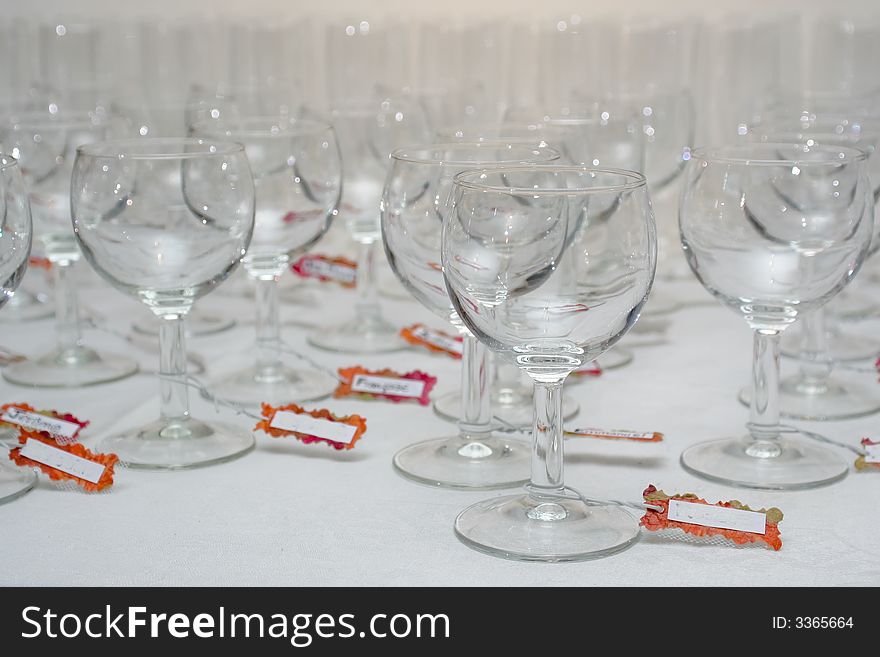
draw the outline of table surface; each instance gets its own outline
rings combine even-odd
[[[565,387],[581,406],[576,424],[664,432],[666,441],[654,445],[585,440],[567,442],[565,482],[589,496],[638,501],[648,483],[669,492],[694,492],[710,501],[738,499],[754,507],[777,506],[784,511],[782,550],[693,544],[673,537],[644,536],[631,549],[607,558],[582,563],[540,564],[507,561],[474,552],[456,540],[451,525],[457,513],[472,502],[507,492],[463,492],[435,489],[405,480],[391,469],[392,454],[409,443],[454,432],[454,426],[435,415],[430,407],[359,400],[326,400],[310,406],[366,416],[370,427],[355,449],[344,451],[256,434],[256,449],[239,460],[211,467],[170,473],[119,470],[111,493],[92,495],[56,488],[43,478],[32,492],[0,508],[3,536],[2,585],[586,585],[880,585],[880,524],[876,523],[880,473],[852,473],[834,486],[800,492],[770,492],[736,489],[703,481],[683,471],[677,459],[683,447],[710,438],[743,433],[748,411],[736,401],[737,390],[749,380],[751,337],[744,321],[712,300],[694,280],[661,284],[660,288],[691,303],[664,318],[646,313],[639,328],[620,343],[636,354],[632,364]],[[68,411],[91,422],[82,441],[92,447],[105,435],[155,419],[158,410],[156,345],[88,329],[86,343],[137,357],[145,371],[117,383],[72,390],[28,389],[0,382],[0,399]],[[304,343],[308,327],[330,325],[350,313],[354,292],[333,285],[288,280],[308,303],[283,303],[283,339],[329,367],[352,365],[424,370],[439,378],[436,395],[458,389],[459,362],[417,349],[376,356],[326,354]],[[205,309],[235,314],[239,325],[225,333],[189,339],[188,348],[208,362],[207,380],[243,361],[253,340],[252,301],[226,294],[221,288],[199,302]],[[81,290],[84,307],[117,332],[130,334],[130,319],[147,315],[137,304],[86,273]],[[33,356],[49,348],[54,337],[51,319],[20,324],[0,323],[3,347]],[[850,421],[798,424],[854,445],[864,435],[880,433],[877,415]],[[387,317],[401,326],[421,321],[442,329],[444,323],[410,300],[382,298]],[[218,417],[214,406],[191,394],[193,416]],[[877,334],[879,319],[846,326],[865,335]],[[254,421],[221,409],[219,417],[249,428]],[[389,272],[382,273],[382,288],[395,289]],[[784,372],[794,372],[794,363],[784,360]],[[872,382],[872,374],[848,374]],[[26,284],[40,283],[36,272]]]

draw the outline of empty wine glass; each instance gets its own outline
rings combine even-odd
[[[34,291],[29,290],[22,286],[17,289],[15,294],[9,298],[4,311],[0,316],[0,322],[5,323],[36,320],[52,316],[55,310],[47,292],[48,282],[47,277],[40,276],[40,286]],[[0,123],[5,124],[13,117],[24,112],[31,112],[50,105],[51,92],[46,89],[32,87],[24,93],[24,99],[0,101]],[[8,94],[13,92],[8,89],[4,89]],[[39,276],[39,271],[32,271]]]
[[[78,148],[71,183],[71,205],[75,234],[87,261],[99,275],[121,291],[140,300],[162,320],[159,336],[161,418],[146,426],[104,439],[99,448],[116,454],[131,467],[177,469],[220,463],[241,455],[254,447],[251,432],[219,422],[204,422],[191,418],[189,412],[183,319],[197,299],[211,291],[235,270],[251,239],[254,223],[254,185],[243,145],[237,143],[188,138],[109,141]]]
[[[0,130],[0,143],[19,160],[22,171],[29,188],[36,237],[42,242],[45,255],[53,267],[57,347],[47,354],[10,365],[3,372],[4,378],[15,384],[46,387],[77,387],[117,380],[135,373],[138,368],[136,361],[124,356],[99,352],[85,345],[81,337],[79,303],[76,282],[72,279],[74,266],[81,254],[70,225],[70,177],[76,148],[81,145],[105,139],[118,133],[120,125],[119,119],[99,110],[81,114],[62,115],[39,112],[22,114],[11,119]]]
[[[564,561],[601,557],[625,548],[638,538],[638,521],[620,506],[586,498],[563,483],[562,385],[568,374],[590,362],[620,339],[634,325],[648,296],[656,265],[656,235],[644,175],[625,170],[546,166],[464,171],[455,178],[452,206],[445,219],[442,241],[442,262],[450,300],[465,326],[484,344],[519,367],[535,381],[531,479],[523,493],[489,499],[462,510],[455,522],[456,535],[472,548],[503,558],[542,561]]]
[[[525,122],[526,130],[509,124],[503,129],[513,135],[535,134],[563,153],[559,163],[592,167],[607,167],[638,171],[644,171],[646,154],[644,137],[640,128],[639,118],[632,107],[605,108],[594,102],[581,108],[566,108],[554,111],[549,111],[533,107],[513,107],[506,111],[507,120]],[[614,369],[630,364],[635,356],[628,349],[617,346],[602,354],[600,365],[603,369]],[[526,402],[530,400],[520,398],[518,403]],[[652,296],[652,307],[657,303]]]
[[[256,199],[254,235],[242,265],[256,287],[256,339],[257,363],[224,378],[212,387],[224,399],[247,405],[271,404],[318,399],[330,395],[338,383],[334,377],[312,368],[295,368],[282,361],[281,350],[278,282],[296,256],[304,252],[324,235],[337,211],[341,190],[341,159],[334,131],[328,124],[308,119],[271,116],[258,116],[195,124],[194,135],[244,143],[253,174]]]
[[[783,416],[814,420],[842,419],[870,414],[880,410],[880,391],[874,380],[859,381],[858,376],[839,371],[833,372],[835,362],[842,355],[856,354],[856,359],[875,357],[880,351],[878,341],[832,331],[836,302],[842,295],[825,305],[803,315],[800,334],[791,337],[801,338],[794,352],[800,360],[798,373],[780,380],[780,412]],[[856,148],[865,151],[874,200],[880,197],[880,156],[876,152],[880,136],[864,121],[813,114],[809,117],[801,116],[794,120],[767,121],[756,128],[752,136],[759,141],[803,143],[810,145],[842,146]],[[876,222],[870,255],[880,248],[880,222]],[[740,398],[747,406],[751,399],[751,389],[740,392]],[[782,353],[786,353],[786,340],[781,340]]]
[[[390,163],[390,153],[396,148],[408,143],[422,143],[431,136],[424,113],[418,105],[398,100],[387,99],[352,104],[335,108],[332,112],[332,123],[337,133],[344,163],[343,195],[340,214],[351,236],[359,245],[356,290],[355,316],[334,327],[323,327],[308,336],[309,344],[330,351],[354,353],[378,353],[402,349],[407,345],[399,335],[399,329],[383,318],[376,291],[376,242],[381,239],[379,208],[383,186]]]
[[[873,199],[864,152],[850,147],[802,143],[756,143],[693,151],[689,161],[680,213],[681,240],[689,264],[702,285],[728,307],[741,314],[754,332],[751,410],[746,436],[702,442],[685,450],[680,459],[687,471],[714,481],[753,488],[782,489],[806,488],[830,483],[845,476],[849,463],[831,448],[792,429],[782,428],[779,422],[779,337],[800,315],[819,308],[841,290],[856,273],[869,248],[873,230]]]
[[[28,198],[17,161],[11,156],[0,154],[0,307],[4,306],[13,296],[27,269],[32,240],[32,225]],[[15,468],[8,465],[3,458],[0,462],[0,503],[8,502],[28,492],[36,483],[35,473],[29,469]]]
[[[453,177],[463,169],[507,164],[552,162],[560,157],[558,152],[543,145],[486,141],[406,146],[391,153],[392,163],[382,199],[382,235],[389,263],[402,283],[421,304],[453,325],[463,337],[461,387],[457,434],[415,443],[394,454],[394,467],[405,476],[420,482],[451,488],[488,488],[507,487],[525,481],[529,456],[528,444],[494,433],[489,393],[490,378],[487,351],[462,324],[450,301],[440,266],[442,219],[447,207]]]
[[[118,112],[126,121],[126,137],[165,138],[185,137],[192,136],[193,124],[209,119],[211,108],[194,102],[193,103],[152,98],[138,100],[134,99],[118,104]],[[197,305],[185,318],[187,336],[197,336],[208,335],[228,330],[236,324],[234,318],[220,313],[214,313]],[[161,320],[150,313],[144,319],[133,320],[132,327],[136,332],[147,335],[158,335]]]

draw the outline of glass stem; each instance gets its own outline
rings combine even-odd
[[[356,280],[356,309],[358,318],[367,323],[379,318],[380,314],[376,284],[376,276],[375,265],[377,244],[374,240],[369,242],[361,242],[359,246],[358,261]]]
[[[188,389],[186,385],[187,370],[183,314],[167,314],[160,319],[159,339],[160,359],[160,407],[161,417],[165,426],[161,432],[164,437],[181,437],[186,432],[185,427],[189,419]]]
[[[564,484],[563,480],[564,460],[562,399],[563,381],[550,382],[535,381],[534,392],[535,419],[529,491],[532,497],[540,501],[544,498],[554,498],[563,493]]]
[[[459,451],[464,456],[483,457],[491,453],[488,447],[479,443],[490,436],[492,420],[489,385],[489,369],[488,348],[469,334],[465,334],[463,338],[461,394],[461,411],[458,425],[460,437],[469,443]]]
[[[281,363],[280,354],[280,324],[278,280],[278,276],[259,276],[256,281],[256,335],[257,357],[257,380],[263,382],[272,382],[279,380]]]
[[[781,452],[779,441],[779,419],[780,415],[779,402],[780,362],[779,331],[770,329],[756,329],[754,335],[752,381],[752,397],[748,429],[751,435],[751,442],[745,451],[751,456],[761,458],[770,458],[778,456]]]
[[[79,360],[77,354],[81,346],[81,337],[79,319],[79,305],[76,287],[72,279],[74,260],[57,260],[52,263],[54,286],[57,346],[62,359],[73,361]]]
[[[799,357],[801,364],[800,369],[801,383],[807,394],[820,394],[828,388],[826,382],[831,373],[832,367],[832,361],[829,354],[826,311],[824,307],[805,314],[802,318],[803,326],[802,339]]]

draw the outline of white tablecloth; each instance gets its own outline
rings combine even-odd
[[[638,500],[648,483],[670,492],[695,492],[711,501],[738,499],[754,507],[778,505],[784,512],[782,551],[706,546],[648,536],[623,553],[593,562],[549,565],[511,562],[476,553],[457,541],[451,526],[457,512],[472,502],[505,492],[455,492],[420,486],[397,476],[390,465],[393,453],[406,444],[455,431],[453,425],[437,417],[429,407],[331,399],[316,404],[340,413],[360,413],[368,419],[368,432],[353,451],[338,452],[323,444],[308,446],[258,433],[256,449],[241,459],[218,466],[172,473],[119,470],[111,493],[94,495],[59,490],[43,479],[32,493],[0,507],[3,558],[0,562],[0,585],[607,585],[880,585],[880,473],[851,473],[843,482],[818,490],[780,493],[732,489],[703,481],[684,472],[677,461],[682,448],[699,440],[742,433],[748,412],[734,397],[748,379],[751,352],[750,333],[741,319],[719,306],[694,281],[665,286],[696,303],[670,317],[663,344],[643,345],[657,335],[634,333],[622,341],[636,352],[633,364],[566,387],[582,405],[577,424],[665,432],[666,441],[658,444],[619,444],[587,439],[567,443],[566,482],[592,497]],[[158,411],[157,381],[152,374],[140,374],[117,383],[76,390],[27,389],[0,382],[0,399],[68,411],[91,421],[82,441],[92,447],[105,434],[155,418]],[[458,388],[459,363],[418,349],[369,357],[324,354],[305,345],[303,323],[326,325],[349,313],[354,293],[326,284],[314,288],[315,309],[284,304],[284,339],[330,366],[354,365],[424,370],[439,377],[438,394]],[[236,329],[217,335],[190,339],[188,348],[205,358],[215,373],[252,342],[251,303],[216,292],[199,302],[204,308],[234,313],[241,318]],[[46,319],[24,325],[2,324],[0,345],[32,356],[52,345],[52,322]],[[116,329],[126,331],[139,306],[106,287],[84,287],[84,304],[107,317]],[[880,435],[878,416],[849,421],[802,424],[854,445],[864,434]],[[136,355],[144,368],[157,369],[156,353],[102,333],[87,331],[87,343]],[[389,318],[401,325],[423,320],[441,329],[444,324],[413,302],[382,300]],[[191,394],[193,415],[215,417],[214,407]],[[253,421],[221,410],[223,418],[249,427]],[[877,331],[880,321],[852,325],[861,332]]]

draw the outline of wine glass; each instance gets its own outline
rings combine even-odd
[[[490,381],[487,351],[461,322],[452,305],[444,283],[440,263],[442,218],[446,210],[453,177],[465,168],[555,161],[559,156],[558,152],[543,145],[533,144],[484,141],[414,145],[397,149],[390,154],[392,163],[382,198],[382,237],[389,263],[401,282],[418,302],[453,325],[463,337],[462,372],[457,434],[418,442],[403,449],[394,456],[393,463],[398,472],[416,481],[449,488],[491,488],[506,487],[524,482],[530,455],[528,445],[494,433],[488,385]]]
[[[560,163],[565,164],[592,167],[607,167],[638,171],[644,171],[646,153],[644,141],[638,118],[632,108],[604,108],[595,103],[579,108],[566,108],[550,111],[535,107],[515,107],[507,109],[506,116],[509,121],[518,121],[527,128],[523,129],[507,124],[503,131],[512,135],[536,134],[550,145],[560,150],[562,155]],[[616,369],[630,364],[635,356],[628,349],[617,346],[604,352],[599,365],[604,369]],[[520,397],[516,402],[519,408],[530,402],[530,396],[526,398]]]
[[[193,125],[198,122],[207,120],[210,115],[210,109],[193,101],[187,102],[153,98],[155,99],[134,99],[118,104],[118,112],[126,120],[126,137],[167,138],[192,136]],[[197,305],[185,318],[187,336],[198,336],[215,334],[232,328],[235,324],[234,318],[218,313],[213,313]],[[132,327],[136,332],[146,335],[158,335],[161,320],[150,313],[143,319],[132,321]]]
[[[325,234],[336,214],[341,192],[342,165],[334,130],[330,125],[310,119],[272,116],[257,116],[195,124],[194,136],[236,141],[244,144],[253,173],[256,201],[254,234],[247,254],[241,263],[256,287],[256,364],[231,374],[212,387],[221,398],[247,405],[272,404],[319,399],[330,395],[338,384],[335,378],[312,368],[295,368],[282,362],[279,313],[279,280],[296,256],[304,252]]]
[[[55,311],[49,294],[47,277],[40,276],[39,287],[34,292],[21,285],[8,300],[4,312],[0,314],[0,323],[9,323],[42,319],[52,316]],[[51,95],[51,91],[45,88],[31,87],[24,94],[24,99],[0,101],[0,124],[7,124],[11,118],[24,112],[34,112],[55,102]],[[39,276],[41,272],[32,269],[35,274]],[[9,89],[5,89],[9,93],[14,93]]]
[[[340,214],[351,236],[359,245],[356,290],[355,316],[334,327],[323,327],[309,334],[308,342],[314,346],[330,351],[350,353],[379,353],[402,349],[407,345],[399,335],[399,329],[382,317],[376,289],[376,267],[377,241],[381,240],[379,208],[383,186],[390,163],[390,154],[394,148],[409,143],[422,143],[430,137],[427,121],[419,105],[399,100],[386,99],[379,101],[358,102],[333,109],[331,121],[337,133],[344,164],[343,193]]]
[[[676,88],[669,92],[651,88],[639,91],[619,91],[595,102],[599,112],[635,116],[639,123],[639,131],[644,142],[644,164],[639,170],[644,172],[648,182],[658,229],[658,283],[653,291],[647,311],[654,315],[664,315],[678,310],[682,305],[672,289],[662,284],[690,278],[690,274],[679,253],[676,216],[680,181],[685,161],[684,157],[693,143],[696,122],[693,98],[687,88]]]
[[[800,489],[830,483],[845,476],[849,464],[831,448],[792,429],[785,429],[779,425],[779,334],[802,315],[820,307],[841,290],[855,274],[868,251],[873,231],[873,199],[864,152],[850,147],[802,143],[771,143],[767,142],[695,150],[688,163],[680,214],[681,241],[689,264],[702,285],[726,306],[741,314],[754,332],[751,410],[746,437],[716,439],[689,447],[680,457],[683,467],[696,475],[726,484],[765,489]]]
[[[799,345],[794,350],[800,360],[798,373],[780,381],[780,412],[783,416],[814,420],[842,419],[870,414],[880,410],[880,391],[874,381],[859,382],[858,377],[832,371],[836,360],[868,358],[880,353],[880,345],[877,341],[836,331],[831,334],[837,301],[842,294],[825,305],[803,315]],[[880,156],[876,153],[880,134],[871,128],[869,122],[826,115],[802,115],[793,121],[789,119],[767,121],[756,127],[752,135],[756,141],[787,142],[851,147],[865,151],[874,200],[880,198]],[[869,257],[880,247],[880,222],[876,222]],[[751,389],[740,392],[740,400],[749,405],[751,398]],[[786,340],[781,340],[782,353],[786,354]]]
[[[656,265],[656,237],[645,176],[625,170],[546,165],[461,172],[455,179],[452,206],[444,221],[441,262],[452,303],[465,326],[484,344],[531,376],[535,384],[531,478],[523,493],[489,499],[464,509],[454,522],[458,538],[474,549],[505,558],[538,561],[580,560],[608,555],[631,545],[638,537],[638,522],[619,505],[588,499],[563,483],[562,385],[568,375],[606,351],[632,327],[648,297]]]
[[[28,265],[32,239],[32,225],[28,197],[17,160],[7,154],[0,154],[0,308],[12,298],[24,275]],[[29,469],[11,468],[3,458],[0,462],[0,503],[8,502],[28,492],[36,483],[35,473]]]
[[[195,302],[227,278],[237,266],[250,241],[254,224],[254,185],[244,147],[238,143],[188,138],[116,140],[79,147],[71,181],[71,205],[75,235],[87,261],[99,275],[119,290],[140,300],[162,321],[159,334],[161,418],[149,425],[106,438],[99,448],[115,453],[132,468],[177,469],[223,462],[249,451],[255,442],[251,433],[235,426],[192,419],[189,413],[183,319]]]
[[[16,115],[0,128],[0,143],[18,159],[29,190],[36,237],[41,241],[54,277],[56,347],[47,354],[10,365],[2,374],[7,381],[21,385],[44,387],[76,387],[113,381],[132,375],[139,369],[136,361],[125,356],[100,352],[85,345],[81,336],[79,301],[73,268],[80,258],[80,250],[70,226],[70,178],[76,147],[118,134],[121,129],[120,119],[102,110],[69,114],[41,112]]]

